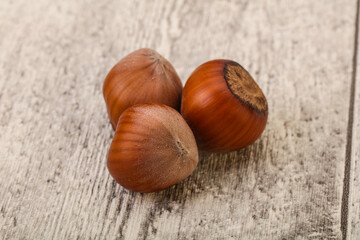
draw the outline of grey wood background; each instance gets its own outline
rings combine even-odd
[[[277,1],[108,1],[24,1],[0,0],[0,238],[5,239],[346,239],[360,239],[360,78],[358,58],[358,4],[357,0]],[[103,80],[109,70],[120,58],[142,46],[155,49],[172,62],[184,83],[192,71],[203,62],[217,58],[228,58],[237,61],[249,70],[266,94],[269,104],[269,122],[261,138],[248,148],[227,154],[213,154],[201,153],[199,166],[190,177],[171,188],[158,193],[142,194],[127,191],[112,180],[106,168],[106,157],[113,133],[107,117],[101,91]]]

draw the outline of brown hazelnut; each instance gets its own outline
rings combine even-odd
[[[115,129],[119,118],[123,111],[134,104],[150,102],[162,103],[180,111],[181,94],[183,87],[180,79],[172,65],[163,57],[155,51],[151,49],[144,48],[132,52],[121,60],[111,69],[106,78],[103,85],[103,93],[107,108],[108,113],[113,129]]]
[[[171,186],[182,180],[191,174],[195,168],[198,162],[198,150],[194,136],[190,128],[180,114],[174,109],[162,104],[152,103],[138,104],[126,109],[120,117],[114,137],[109,150],[107,164],[108,169],[113,178],[121,185],[130,190],[140,192],[152,192],[161,190]]]
[[[193,131],[197,141],[200,150],[212,152],[225,152],[238,150],[247,146],[252,143],[260,136],[264,129],[267,122],[268,114],[268,106],[267,101],[261,89],[247,71],[236,62],[229,60],[213,60],[200,65],[191,75],[185,85],[183,92],[181,111],[183,116]]]

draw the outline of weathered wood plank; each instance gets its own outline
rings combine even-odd
[[[99,239],[240,239],[340,239],[341,202],[353,50],[355,8],[356,0],[316,1],[283,1],[100,1],[85,2],[79,1],[35,1],[0,1],[0,153],[0,236],[5,238],[54,239],[94,238]],[[194,68],[203,62],[215,58],[228,58],[236,60],[249,70],[268,96],[270,112],[268,125],[262,137],[253,146],[238,152],[226,154],[201,154],[201,161],[197,169],[188,179],[165,191],[151,194],[141,194],[130,192],[117,185],[108,174],[105,163],[113,132],[108,122],[101,93],[102,81],[110,67],[122,56],[140,47],[148,47],[156,49],[171,61],[184,82]],[[355,214],[352,221],[357,224]]]
[[[353,150],[351,154],[351,161],[350,188],[349,211],[349,227],[350,239],[355,239],[353,240],[359,239],[360,235],[360,146],[360,108],[359,104],[360,98],[360,91],[357,89],[357,94],[355,100],[354,126],[353,135],[354,133],[353,140]],[[357,81],[357,87],[359,84],[359,77]],[[358,69],[360,69],[359,66],[358,64]]]
[[[350,162],[349,181],[349,191],[350,193],[348,201],[349,202],[348,207],[348,239],[356,240],[360,238],[360,92],[359,87],[360,81],[359,68],[360,70],[359,51],[359,28],[360,20],[358,15],[357,22],[357,40],[356,38],[357,49],[355,57],[354,62],[356,69],[354,69],[354,79],[351,100],[353,106],[349,109],[354,112],[348,116],[354,120],[350,122],[350,127],[349,131],[353,132],[350,137],[349,135],[347,140],[352,142],[351,147],[351,152],[349,148],[349,157],[348,161]]]

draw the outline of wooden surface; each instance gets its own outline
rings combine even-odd
[[[356,0],[312,1],[101,1],[19,1],[1,0],[0,6],[0,238],[9,239],[311,239],[360,239],[360,99],[356,36],[358,7]],[[106,156],[113,134],[106,112],[101,91],[103,80],[109,70],[121,57],[141,47],[154,48],[173,63],[183,82],[199,64],[214,58],[227,58],[235,60],[247,68],[262,88],[269,101],[269,117],[268,124],[262,137],[251,146],[240,151],[226,154],[213,154],[201,153],[199,166],[190,177],[168,190],[150,194],[141,194],[127,191],[113,181],[106,168]]]
[[[352,143],[352,148],[348,150],[350,166],[349,169],[349,193],[350,191],[349,200],[348,231],[347,231],[353,240],[360,238],[360,71],[359,73],[360,66],[360,62],[358,54],[354,59],[354,63],[356,67],[354,74],[354,80],[351,87],[352,100],[352,105],[349,112],[349,119],[353,119],[353,122],[349,126],[349,131]],[[357,46],[358,48],[360,43],[358,39],[360,38],[359,27],[357,29]],[[357,24],[360,25],[359,13],[357,16]],[[358,49],[355,50],[358,52]]]

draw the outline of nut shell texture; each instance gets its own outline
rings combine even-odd
[[[150,102],[162,103],[179,110],[182,91],[182,84],[180,79],[172,65],[163,57],[154,50],[144,48],[132,52],[121,60],[111,69],[106,78],[103,85],[103,93],[110,121],[115,130],[117,122],[123,111],[134,104]]]
[[[110,147],[107,164],[109,172],[116,181],[124,187],[133,191],[142,192],[152,192],[161,190],[171,186],[182,180],[191,174],[195,168],[198,162],[198,150],[194,136],[190,128],[180,114],[174,109],[162,104],[148,103],[150,104],[139,104],[129,108],[121,115],[114,137]]]
[[[267,121],[268,113],[268,107],[266,99],[264,95],[259,87],[247,71],[234,61],[228,60],[214,60],[205,63],[198,67],[191,75],[185,85],[183,93],[181,112],[183,116],[193,131],[197,141],[200,150],[212,152],[225,152],[238,150],[251,144],[260,136],[264,129]]]

